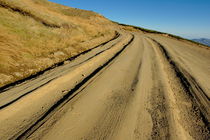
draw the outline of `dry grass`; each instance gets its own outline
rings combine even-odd
[[[90,11],[81,10],[68,7],[52,3],[45,0],[0,0],[0,87],[10,83],[24,78],[47,68],[54,64],[64,60],[103,42],[110,39],[115,35],[112,29],[112,23],[100,15]]]

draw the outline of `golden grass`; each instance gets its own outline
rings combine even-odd
[[[112,23],[100,15],[90,11],[81,10],[68,7],[52,3],[45,0],[17,0],[12,1],[6,0],[0,0],[0,87],[12,82],[19,80],[36,73],[49,67],[56,63],[57,63],[84,51],[94,46],[112,38],[115,34],[112,28]]]

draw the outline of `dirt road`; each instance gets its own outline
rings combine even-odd
[[[4,90],[0,95],[0,139],[12,139],[75,140],[98,140],[102,139],[127,140],[169,139],[176,140],[207,140],[210,136],[209,134],[210,106],[209,98],[210,94],[210,49],[197,46],[182,41],[159,35],[138,33],[120,32],[121,35],[117,38],[75,59],[47,72],[40,76]]]

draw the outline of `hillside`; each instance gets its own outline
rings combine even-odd
[[[192,40],[205,45],[210,46],[210,39],[205,38],[201,38],[199,39],[192,39]]]
[[[101,15],[94,12],[65,6],[50,2],[46,0],[18,0],[16,1],[0,0],[0,73],[0,87],[3,87],[31,76],[33,76],[45,71],[47,69],[52,68],[68,59],[73,57],[112,39],[116,36],[116,30],[120,29],[130,31],[154,34],[158,34],[174,38],[179,40],[183,40],[189,43],[197,43],[174,35],[146,29],[134,26],[114,22],[107,19]],[[196,44],[202,46],[202,45],[198,43]]]
[[[60,5],[44,0],[0,0],[0,87],[10,83],[24,78],[50,67],[59,62],[76,55],[102,43],[109,40],[115,36],[115,32],[111,29],[112,23],[102,16],[94,12],[72,8]]]
[[[209,125],[210,119],[210,86],[209,81],[210,47],[175,35],[110,21],[101,15],[94,12],[68,7],[43,0],[0,0],[0,140],[103,140],[174,140],[207,140],[210,136],[210,129]]]

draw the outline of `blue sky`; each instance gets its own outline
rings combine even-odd
[[[128,24],[134,25],[146,28],[174,34],[184,37],[189,38],[202,38],[200,37],[210,38],[210,0],[50,0],[50,1],[58,3],[72,7],[83,9],[90,10],[97,12],[112,20],[123,23]]]

